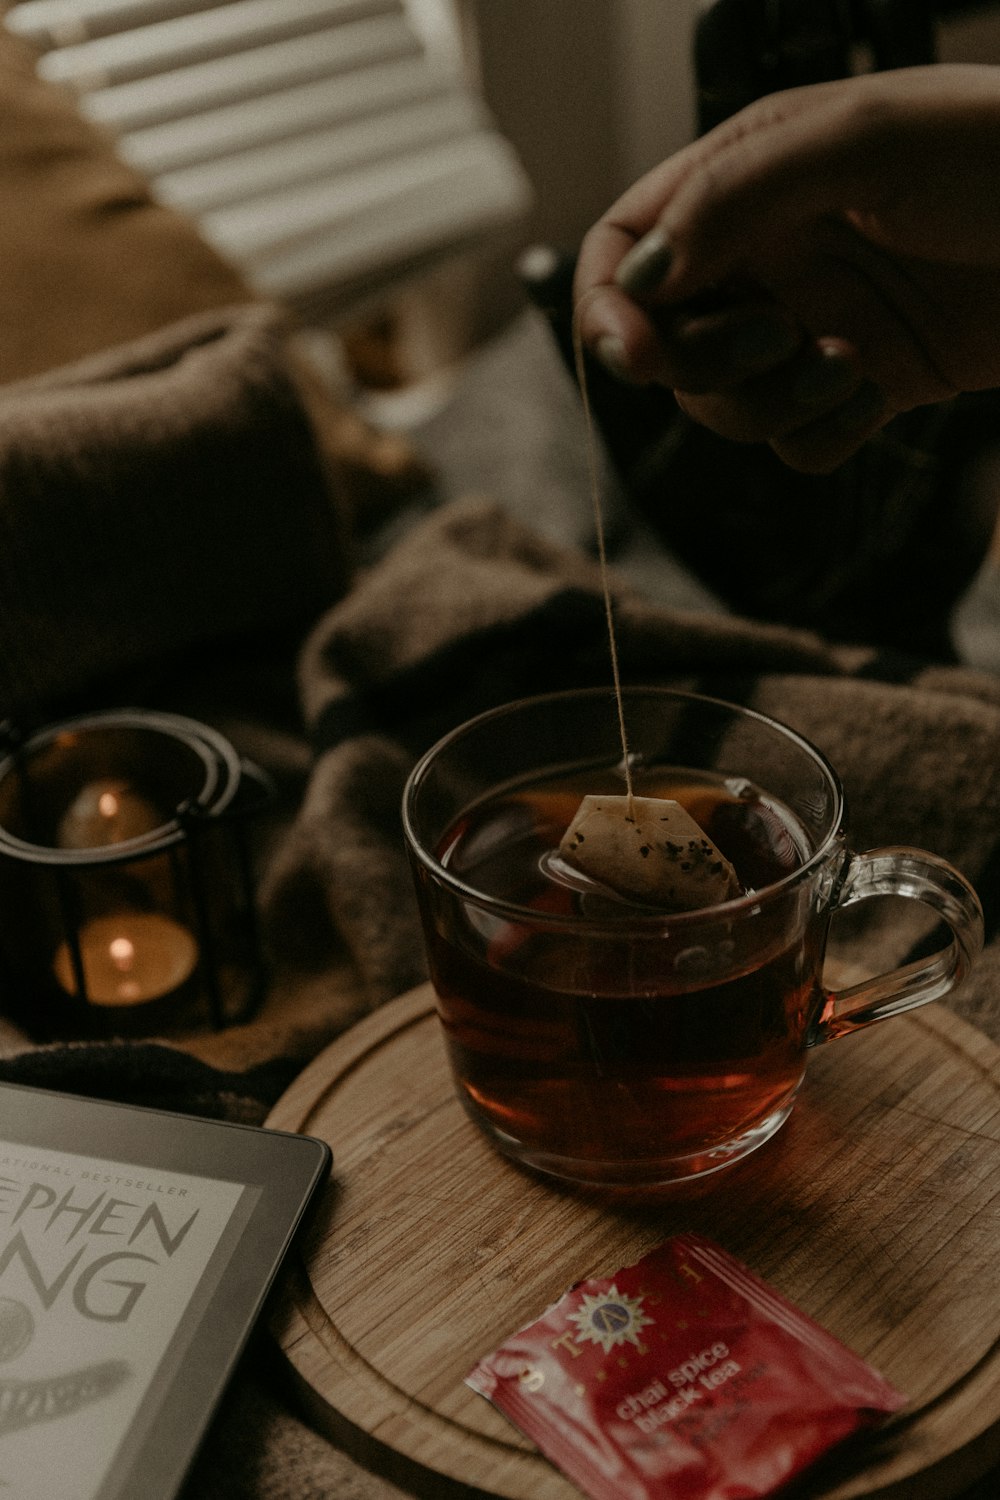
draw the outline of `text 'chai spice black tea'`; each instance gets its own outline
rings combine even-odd
[[[722,1249],[697,1234],[681,1234],[612,1278],[583,1280],[476,1366],[466,1382],[503,1412],[592,1500],[747,1500],[770,1495],[838,1443],[903,1406],[907,1399],[866,1363]]]

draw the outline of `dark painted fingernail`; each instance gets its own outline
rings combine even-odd
[[[852,364],[838,351],[823,351],[796,375],[793,387],[794,398],[804,405],[825,405],[849,394],[858,382],[858,375]]]
[[[662,231],[655,227],[641,238],[624,256],[617,269],[615,276],[616,283],[630,295],[642,295],[653,291],[668,273],[672,260],[672,252]]]
[[[594,352],[606,369],[618,379],[625,380],[631,378],[627,364],[625,346],[622,340],[616,336],[608,334],[600,337],[594,345]]]
[[[801,335],[791,327],[771,317],[761,317],[749,320],[733,331],[727,342],[727,352],[734,366],[746,371],[762,370],[791,357],[801,341]]]

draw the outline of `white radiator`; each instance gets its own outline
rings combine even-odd
[[[82,111],[115,135],[121,155],[146,174],[160,198],[195,218],[206,237],[260,289],[298,305],[346,306],[444,253],[474,243],[523,216],[531,200],[530,185],[512,149],[495,129],[465,69],[451,0],[135,0],[25,0],[7,10],[3,23],[37,47],[39,73],[76,91]]]

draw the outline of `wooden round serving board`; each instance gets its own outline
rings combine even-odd
[[[454,1093],[429,986],[376,1012],[328,1048],[299,1076],[268,1119],[272,1127],[317,1135],[334,1149],[333,1177],[307,1234],[299,1244],[273,1326],[316,1423],[373,1470],[430,1500],[484,1495],[512,1500],[578,1500],[578,1493],[502,1415],[462,1383],[472,1365],[583,1277],[611,1275],[683,1228],[715,1239],[871,1363],[910,1397],[910,1405],[850,1464],[820,1469],[805,1493],[826,1500],[881,1496],[950,1500],[1000,1460],[1000,1050],[974,1028],[931,1006],[816,1050],[792,1118],[773,1141],[742,1163],[672,1200],[637,1206],[574,1193],[521,1170],[496,1153],[468,1119]]]

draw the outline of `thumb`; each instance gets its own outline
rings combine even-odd
[[[751,273],[760,260],[789,242],[800,228],[832,213],[875,211],[889,188],[882,179],[884,155],[874,137],[878,117],[857,106],[857,95],[835,85],[820,85],[766,97],[696,142],[674,160],[670,192],[653,228],[636,243],[619,265],[616,280],[625,290],[640,294],[651,289],[650,269],[659,268],[658,293],[670,301],[683,300],[742,273]]]

